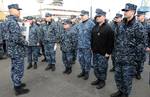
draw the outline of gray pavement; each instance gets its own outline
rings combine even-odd
[[[19,96],[22,97],[110,97],[110,94],[116,91],[116,86],[114,80],[114,73],[109,72],[109,70],[108,71],[108,75],[106,85],[103,89],[99,90],[98,90],[93,86],[90,85],[91,81],[95,80],[94,73],[93,75],[93,70],[91,71],[89,80],[85,81],[82,79],[77,78],[77,76],[80,72],[80,66],[78,62],[73,66],[73,73],[70,75],[66,75],[62,74],[62,72],[64,69],[61,58],[61,54],[59,50],[57,50],[57,59],[56,70],[55,72],[47,71],[44,70],[47,64],[42,62],[39,62],[38,65],[38,69],[36,70],[32,69],[27,71],[25,67],[25,73],[23,81],[24,82],[27,84],[27,88],[31,89],[30,90],[30,93],[23,95]],[[0,60],[0,97],[15,97],[10,78],[10,59],[6,59],[4,60]],[[132,93],[130,97],[150,97],[149,77],[150,67],[146,61],[144,71],[142,75],[142,79],[140,81],[135,79],[134,78]],[[109,61],[109,69],[113,66],[111,66],[111,61]],[[38,60],[41,61],[42,57]]]

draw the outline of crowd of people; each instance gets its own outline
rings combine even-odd
[[[56,49],[59,44],[62,55],[62,60],[65,68],[63,73],[68,75],[72,73],[72,65],[78,60],[81,67],[81,73],[77,77],[88,81],[90,71],[93,67],[96,80],[90,84],[96,86],[97,89],[101,89],[105,86],[107,77],[108,61],[111,56],[113,67],[110,71],[115,73],[115,80],[118,91],[110,95],[110,97],[129,97],[132,87],[132,80],[134,77],[140,80],[146,58],[146,52],[150,52],[150,25],[145,18],[146,11],[138,9],[136,5],[129,3],[128,2],[122,10],[124,13],[124,17],[121,13],[116,13],[116,15],[113,20],[114,21],[109,22],[106,18],[106,12],[98,7],[95,12],[96,14],[94,19],[90,19],[88,11],[82,10],[80,15],[80,19],[73,15],[69,18],[62,20],[54,21],[52,13],[46,13],[44,18],[40,19],[40,18],[35,19],[31,15],[20,21],[20,9],[18,4],[14,4],[8,5],[9,12],[10,14],[5,21],[0,23],[0,48],[11,60],[11,78],[13,83],[15,94],[19,95],[28,93],[30,90],[25,88],[26,84],[22,82],[24,71],[24,58],[27,57],[27,62],[28,64],[27,69],[32,69],[30,68],[38,69],[38,59],[42,54],[45,58],[41,61],[47,63],[46,71],[55,71],[56,67]]]

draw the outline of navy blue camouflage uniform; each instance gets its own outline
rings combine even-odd
[[[0,57],[1,59],[4,53],[3,44],[3,34],[2,27],[2,23],[0,23]]]
[[[73,56],[73,50],[76,49],[77,37],[74,36],[74,34],[75,32],[73,28],[70,28],[66,30],[65,29],[61,36],[60,47],[61,47],[62,55],[62,59],[64,64],[66,68],[72,68]]]
[[[142,52],[137,52],[138,56],[137,54],[138,57],[136,61],[136,72],[137,74],[141,74],[143,71],[144,67],[144,63],[146,60],[146,52],[146,47],[150,47],[148,45],[148,35],[149,31],[148,33],[149,29],[148,31],[148,25],[149,27],[150,25],[147,24],[149,23],[146,23],[146,21],[142,23],[143,26],[145,31],[144,32],[145,38],[146,38],[144,47],[145,49],[145,50],[141,51]]]
[[[56,50],[54,50],[55,43],[57,42],[57,27],[55,22],[53,21],[51,22],[47,22],[41,26],[41,29],[42,33],[41,38],[44,44],[45,53],[47,62],[48,62],[48,65],[55,65],[56,61],[56,57],[55,59],[56,54]]]
[[[77,57],[77,41],[76,44],[74,45],[76,45],[72,52],[73,52],[73,64],[75,64]],[[78,28],[78,24],[73,24],[73,26],[72,26],[75,31],[74,30],[74,35],[73,35],[76,39],[77,40],[78,33],[78,29],[76,28]]]
[[[25,45],[27,45],[27,42],[25,40],[23,35],[22,34],[22,30],[18,23],[18,18],[16,16],[11,15],[7,17],[9,18],[5,21],[5,26],[4,28],[6,32],[4,33],[8,33],[5,35],[7,35],[8,47],[8,53],[11,59],[11,78],[14,85],[15,86],[20,86],[21,84],[21,80],[23,76],[24,72],[24,65],[25,49]]]
[[[94,23],[91,19],[88,19],[88,20],[81,22],[78,26],[78,46],[77,44],[78,52],[78,56],[79,62],[81,66],[81,70],[84,72],[89,73],[91,68],[91,60],[92,56],[91,47],[91,34],[92,28],[93,28],[95,24]]]
[[[28,47],[28,63],[31,64],[33,63],[31,62],[37,63],[38,61],[38,57],[39,55],[38,56],[39,52],[38,54],[39,46],[38,48],[39,44],[39,42],[40,38],[39,40],[40,35],[39,37],[40,32],[39,27],[34,23],[33,22],[29,28],[29,32]]]
[[[132,80],[134,74],[135,76],[135,71],[134,73],[136,61],[138,57],[138,54],[136,53],[139,53],[145,49],[144,47],[145,43],[145,36],[143,30],[144,32],[143,26],[137,21],[136,21],[135,17],[127,23],[125,22],[122,23],[117,30],[117,34],[115,36],[115,55],[116,66],[115,71],[115,79],[118,90],[122,92],[123,94],[128,95],[130,94],[132,87]]]

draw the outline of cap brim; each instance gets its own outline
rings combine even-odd
[[[86,14],[80,14],[80,16],[84,16]]]
[[[23,10],[20,8],[18,8],[18,10]]]
[[[96,14],[96,17],[104,16],[106,15],[100,14]]]
[[[129,9],[122,9],[122,11],[129,11]]]

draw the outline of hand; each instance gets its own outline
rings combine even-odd
[[[40,46],[40,43],[37,43],[37,46]]]
[[[105,56],[105,57],[109,57],[110,55],[106,53]]]
[[[150,52],[150,48],[148,46],[146,49],[147,52]]]

